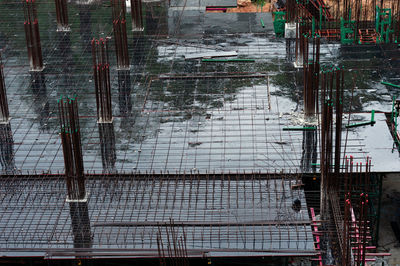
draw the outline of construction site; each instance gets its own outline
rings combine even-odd
[[[400,103],[400,0],[175,0],[0,0],[0,265],[275,265],[358,265],[400,265],[400,131],[398,124]]]

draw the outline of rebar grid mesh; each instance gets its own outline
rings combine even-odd
[[[298,184],[299,180],[279,175],[269,176],[261,174],[246,175],[236,174],[217,175],[213,174],[161,175],[143,174],[117,176],[109,175],[90,177],[87,182],[87,190],[88,194],[87,207],[92,232],[85,232],[91,236],[91,242],[77,243],[73,237],[74,233],[71,224],[72,208],[66,202],[65,182],[62,176],[38,176],[12,177],[1,180],[1,193],[0,244],[4,250],[22,249],[26,251],[78,247],[83,247],[94,250],[104,248],[141,249],[157,253],[157,235],[159,227],[170,226],[172,221],[177,230],[185,230],[187,248],[188,252],[211,251],[223,253],[236,252],[290,252],[306,255],[314,252],[309,216],[306,207],[304,192],[300,189],[292,189],[292,185]],[[302,202],[300,209],[292,208],[293,202],[297,199]],[[165,230],[161,230],[161,237],[164,237]]]

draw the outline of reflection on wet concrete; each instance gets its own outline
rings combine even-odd
[[[237,21],[240,22],[245,22],[243,23],[250,22],[248,23],[253,22],[255,24],[256,24],[255,20],[256,16],[256,13],[237,13]]]
[[[131,87],[130,74],[129,70],[118,70],[118,79],[119,99],[120,115],[123,116],[128,116],[131,112],[132,108],[131,95]]]
[[[312,130],[308,131],[308,130],[303,132],[302,152],[301,163],[301,170],[305,173],[312,173],[316,172],[317,154],[317,148],[318,144],[317,137],[317,132],[316,130]]]
[[[296,62],[295,61],[295,57],[296,55],[295,50],[296,41],[295,39],[287,38],[286,41],[286,60],[290,63]]]
[[[62,60],[62,64],[60,65],[62,68],[62,73],[71,73],[73,62],[73,60],[71,48],[71,33],[69,32],[57,32],[57,36],[58,44],[56,51],[57,51],[56,55]],[[69,75],[65,75],[63,76],[67,76]]]
[[[69,90],[72,88],[76,88],[75,84],[76,80],[73,75],[75,70],[74,66],[75,64],[73,58],[73,53],[71,49],[71,32],[57,32],[58,43],[56,51],[57,51],[57,60],[54,65],[56,67],[55,71],[60,74],[57,78],[57,82],[58,84],[57,89],[61,95],[67,92],[64,90]],[[47,82],[51,84],[52,75],[50,75]]]
[[[115,168],[116,156],[115,137],[114,128],[114,124],[112,123],[98,123],[100,142],[101,148],[101,152],[103,168],[103,172],[106,173],[114,173],[116,172]]]
[[[137,66],[137,68],[141,68],[144,64],[146,53],[144,48],[148,46],[146,46],[147,41],[147,37],[141,32],[135,32],[134,34],[133,32],[133,37],[132,41],[134,49],[133,48],[132,60],[131,64],[135,66]]]
[[[34,104],[33,104],[35,112],[38,114],[38,118],[40,125],[41,130],[49,130],[48,122],[50,111],[49,103],[46,86],[45,75],[43,72],[31,72],[31,86],[32,92],[34,96]]]
[[[147,60],[150,54],[157,61],[158,51],[153,45],[153,40],[151,36],[147,35],[142,32],[134,32],[132,35],[133,51],[132,55],[131,64],[134,68],[134,72],[137,73],[144,71],[144,68],[149,67]],[[132,79],[135,80],[137,79]]]
[[[13,173],[15,169],[14,152],[14,145],[13,134],[12,132],[10,123],[8,122],[9,123],[4,123],[0,124],[0,151],[1,153],[0,160],[2,167],[3,173],[9,174]]]
[[[70,207],[70,211],[72,230],[74,241],[74,248],[92,248],[92,236],[89,216],[88,211],[88,204],[86,200],[82,201],[70,201],[69,203]]]
[[[171,36],[189,34],[187,35],[196,34],[203,34],[204,30],[205,10],[199,8],[198,10],[194,9],[186,10],[181,9],[183,8],[168,8],[168,34]]]
[[[90,43],[93,37],[92,35],[91,22],[91,16],[90,5],[79,3],[82,1],[77,1],[78,8],[79,12],[80,25],[79,30],[80,28],[80,34],[83,46],[83,50],[87,52],[91,52],[91,43]]]
[[[145,10],[145,31],[146,35],[168,35],[168,22],[167,20],[168,16],[167,1],[155,1],[153,2],[149,2],[143,3]]]

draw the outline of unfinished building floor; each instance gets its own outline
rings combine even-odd
[[[0,3],[0,39],[11,121],[9,125],[0,125],[0,158],[3,174],[0,181],[0,256],[38,256],[47,258],[96,257],[107,256],[145,258],[160,256],[159,246],[172,241],[169,234],[176,234],[176,239],[182,240],[189,257],[216,257],[313,256],[317,255],[312,232],[314,228],[309,208],[320,204],[318,191],[306,192],[301,182],[300,174],[311,174],[318,181],[320,147],[317,130],[304,132],[291,130],[305,122],[302,113],[302,73],[287,60],[285,40],[274,37],[271,13],[206,13],[208,1],[143,1],[144,32],[131,32],[128,15],[128,47],[130,67],[126,69],[117,68],[109,1],[70,1],[69,8],[70,31],[57,31],[54,1],[37,1],[38,17],[45,67],[43,71],[29,71],[24,30],[23,11],[20,0]],[[344,110],[353,114],[344,117],[347,124],[370,121],[372,109],[377,112],[374,125],[349,129],[342,133],[343,152],[353,156],[355,161],[364,163],[372,157],[372,171],[379,173],[400,173],[399,156],[387,126],[385,112],[391,112],[393,95],[399,93],[395,88],[382,85],[381,81],[396,82],[400,79],[398,45],[368,45],[355,47],[326,42],[321,45],[321,63],[335,62],[350,71],[346,83]],[[84,167],[87,177],[87,198],[81,202],[68,202],[64,178],[64,162],[57,107],[59,98],[66,95],[78,98]],[[98,123],[96,115],[96,101],[91,48],[91,39],[111,37],[109,50],[113,122],[106,125]],[[232,54],[219,61],[208,60],[210,55]]]

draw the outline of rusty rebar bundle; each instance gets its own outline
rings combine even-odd
[[[315,172],[318,154],[317,150],[318,142],[317,135],[317,131],[315,130],[304,130],[303,133],[302,147],[301,168],[303,172],[304,173],[308,173]]]
[[[88,204],[85,200],[85,202],[69,201],[72,232],[74,241],[74,248],[92,248],[92,243],[93,237],[91,231],[90,220],[88,210]],[[79,251],[77,254],[79,255]]]
[[[344,198],[343,225],[342,223],[343,233],[343,244],[341,252],[342,265],[365,265],[367,253],[367,248],[371,255],[371,247],[368,247],[370,243],[370,232],[368,215],[369,203],[368,194],[371,190],[370,186],[371,170],[371,162],[368,158],[364,168],[362,163],[358,163],[354,166],[353,157],[347,158],[346,156],[344,168],[345,170],[343,184]]]
[[[118,79],[119,99],[119,103],[120,115],[122,116],[126,116],[131,113],[132,108],[131,93],[130,74],[129,70],[119,70],[118,73]]]
[[[399,40],[400,36],[400,0],[399,0],[395,3],[394,4],[392,13],[393,15],[393,22],[392,20],[393,26],[393,30],[394,38],[397,38],[397,42]]]
[[[331,98],[326,99],[323,95],[322,100],[322,104],[321,127],[321,155],[320,160],[321,182],[321,204],[320,202],[321,218],[325,220],[328,212],[328,199],[327,197],[329,189],[329,185],[332,173],[332,142],[333,134],[332,136],[333,124],[333,106]]]
[[[81,200],[85,198],[85,181],[83,159],[80,134],[79,118],[77,102],[75,98],[62,98],[58,100],[59,107],[60,133],[62,144],[64,158],[65,172],[65,177],[66,179],[68,196],[70,200]]]
[[[358,245],[358,249],[357,247],[356,251],[355,261],[356,265],[365,265],[366,259],[366,249],[368,242],[367,238],[368,226],[368,195],[364,193],[360,193],[359,213],[358,228],[354,228],[356,232],[355,231],[356,237],[356,241]],[[357,232],[359,235],[359,237],[357,237]],[[357,223],[356,225],[353,226],[357,226]]]
[[[304,21],[300,21],[300,22],[296,24],[296,35],[295,56],[295,62],[298,67],[304,67],[305,60],[306,61],[308,61],[309,49],[309,36],[313,36],[309,34],[309,28],[308,24]]]
[[[15,169],[14,150],[14,144],[13,135],[10,123],[5,123],[7,124],[0,124],[0,163],[2,167],[4,173],[9,174],[15,173],[16,167]]]
[[[68,19],[68,15],[67,0],[55,0],[56,15],[57,21],[57,31],[69,31],[70,29]]]
[[[166,238],[163,242],[163,235],[161,231],[162,230],[160,226],[158,227],[157,240],[158,255],[160,263],[160,266],[173,265],[177,265],[188,266],[189,264],[186,242],[186,234],[182,226],[182,234],[178,236],[178,233],[174,226],[174,220],[170,220],[171,225],[165,227],[166,234]]]
[[[5,81],[4,70],[4,66],[2,61],[1,54],[0,55],[0,123],[5,123],[9,121],[9,114],[8,103],[7,98]]]
[[[351,197],[350,193],[346,193],[345,196],[344,205],[343,226],[343,243],[341,255],[342,255],[342,265],[344,266],[351,265],[351,244],[349,236],[350,236],[351,232],[351,222],[350,224],[351,216]]]
[[[132,25],[132,31],[141,31],[144,29],[143,25],[142,6],[142,0],[131,0],[131,7]]]
[[[111,0],[112,11],[113,29],[116,49],[117,67],[121,69],[129,68],[129,62],[128,47],[126,27],[126,5],[125,0]]]
[[[296,0],[287,0],[286,3],[286,22],[291,23],[295,22],[295,21],[297,17],[297,5]]]
[[[332,202],[335,201],[338,195],[339,185],[339,177],[341,169],[340,165],[341,151],[342,117],[343,110],[342,103],[344,80],[344,73],[342,69],[333,66],[328,68],[323,67],[321,82],[321,100],[322,104],[321,123],[321,157],[320,161],[321,169],[321,216],[325,219],[328,212],[329,200],[327,197],[329,191],[333,196]],[[336,111],[335,134],[334,133],[334,106]],[[331,204],[335,205],[338,213],[338,208],[336,201]]]
[[[98,40],[92,39],[92,50],[93,68],[93,72],[95,83],[95,89],[97,109],[97,117],[99,123],[107,123],[112,122],[112,113],[111,96],[110,73],[110,68],[108,56],[108,49],[107,38]]]
[[[27,46],[28,56],[30,64],[30,71],[39,71],[43,70],[43,60],[42,56],[41,45],[37,15],[36,5],[35,4],[35,0],[22,0],[24,9],[24,15],[25,19],[24,26]]]
[[[335,159],[334,163],[335,163],[334,169],[336,182],[333,183],[333,190],[339,190],[339,177],[341,169],[341,152],[342,132],[343,110],[343,106],[344,84],[344,79],[345,77],[343,69],[337,69],[333,71],[333,77],[335,85],[335,107],[336,111],[335,124]]]

